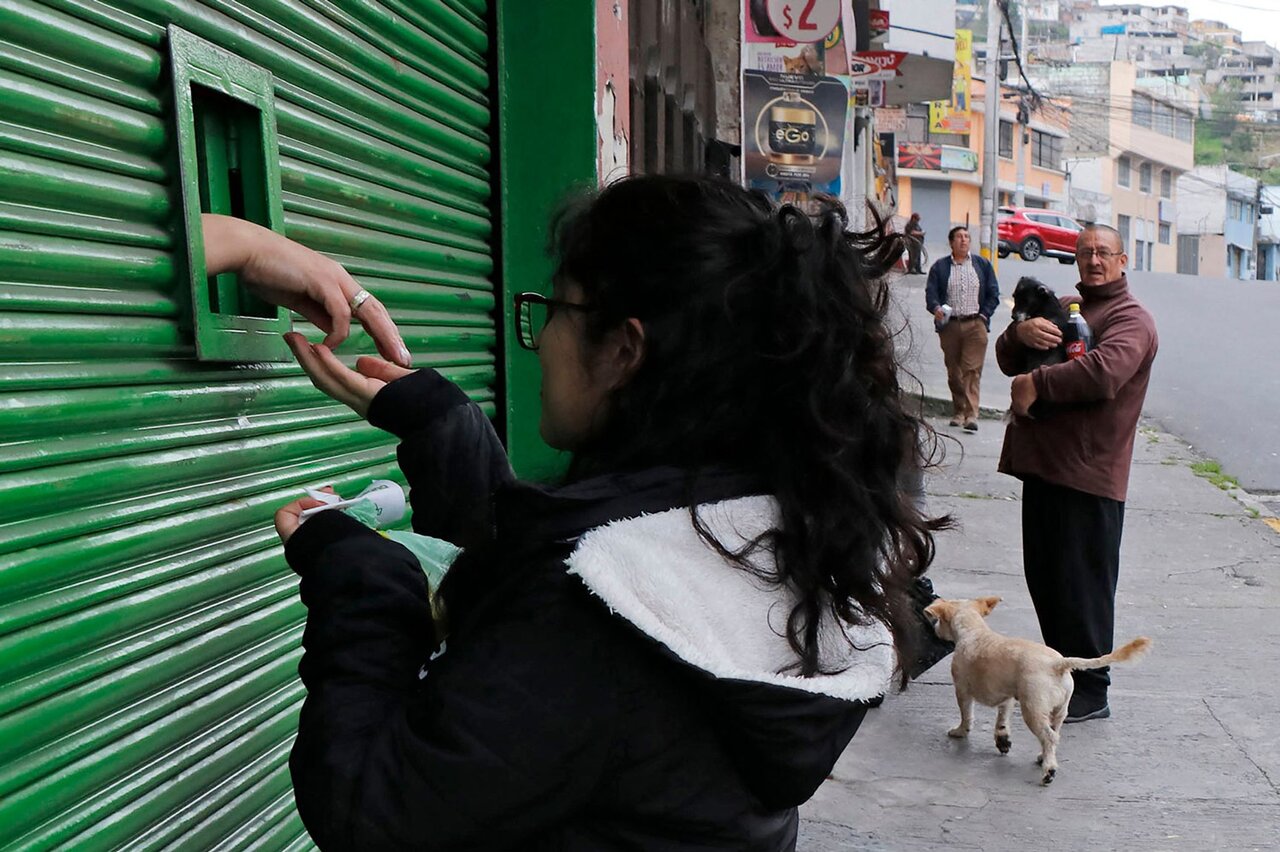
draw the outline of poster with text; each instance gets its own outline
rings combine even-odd
[[[814,31],[812,40],[795,40],[780,32],[771,20],[769,0],[743,0],[742,18],[743,24],[742,56],[744,69],[760,70],[778,73],[830,76],[848,74],[848,49],[842,20],[838,19],[831,28],[822,32]],[[806,0],[797,0],[796,15],[800,13]]]
[[[968,30],[956,30],[955,49],[955,61],[953,75],[952,97],[950,101],[934,101],[929,104],[930,131],[936,133],[966,134],[970,132],[970,105],[972,62],[972,32]]]
[[[747,186],[763,190],[783,203],[792,203],[808,211],[815,209],[810,202],[815,194],[822,193],[838,196],[850,91],[839,79],[751,70],[743,71],[743,159],[744,181]]]

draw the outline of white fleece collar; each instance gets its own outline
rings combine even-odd
[[[821,667],[838,673],[807,678],[783,671],[798,661],[786,638],[786,621],[795,602],[791,590],[765,582],[725,559],[702,540],[691,523],[687,507],[614,522],[585,533],[567,561],[570,573],[579,576],[610,608],[691,665],[720,678],[738,679],[792,688],[848,700],[867,700],[887,693],[896,661],[890,630],[878,621],[866,626],[846,625],[827,617],[820,632]],[[777,503],[772,497],[753,496],[700,506],[700,518],[713,535],[731,551],[777,524]]]

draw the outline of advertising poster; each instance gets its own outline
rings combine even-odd
[[[870,40],[881,38],[887,34],[890,28],[890,12],[886,10],[870,10],[869,24]]]
[[[812,211],[811,199],[817,192],[839,196],[841,166],[850,92],[843,82],[835,78],[745,70],[743,74],[743,166],[746,185],[766,192],[779,200]]]
[[[877,125],[883,133],[905,133],[907,129],[907,120],[905,108],[901,107],[879,109],[876,115]]]
[[[941,145],[926,143],[899,143],[897,147],[897,168],[911,169],[936,170],[941,170]]]
[[[905,168],[935,171],[959,171],[976,172],[978,167],[977,153],[965,147],[927,143],[899,143],[897,147],[897,164],[899,168]]]
[[[788,35],[777,27],[791,21],[798,24],[809,0],[793,0],[789,3],[784,0],[743,0],[743,68],[767,71],[775,73],[838,76],[848,74],[848,48],[843,26],[837,13],[834,23],[829,23],[831,15],[816,15],[814,21],[821,21],[806,34],[794,26]]]
[[[863,80],[854,79],[851,83],[851,104],[855,106],[880,108],[885,106],[887,90],[885,80]]]
[[[887,81],[902,75],[900,67],[907,54],[903,51],[863,51],[850,54],[850,82],[852,93],[852,101],[855,106],[878,107],[886,106]]]
[[[941,166],[942,170],[976,172],[978,168],[978,161],[977,152],[968,148],[949,145],[941,145]]]
[[[945,133],[966,134],[970,132],[970,108],[972,53],[972,32],[968,30],[956,30],[955,51],[955,62],[953,76],[952,97],[950,101],[934,101],[929,104],[930,132]]]
[[[896,147],[896,134],[891,132],[881,132],[876,134],[874,163],[876,194],[881,210],[891,211],[897,208]]]

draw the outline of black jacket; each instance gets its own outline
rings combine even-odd
[[[824,660],[845,672],[806,680],[780,671],[795,659],[779,634],[786,616],[785,593],[728,564],[697,537],[689,520],[687,481],[678,470],[655,470],[591,480],[552,490],[516,483],[489,422],[461,391],[429,369],[390,384],[374,399],[369,421],[400,436],[399,461],[410,482],[414,529],[467,547],[447,582],[451,632],[437,648],[423,573],[407,550],[339,513],[320,513],[296,532],[285,549],[309,611],[300,674],[308,690],[290,763],[299,813],[322,849],[793,850],[800,805],[820,786],[876,698],[888,687],[895,658],[886,630],[825,624]],[[709,525],[726,544],[773,522],[775,505],[741,476],[723,473],[701,477],[692,499]]]

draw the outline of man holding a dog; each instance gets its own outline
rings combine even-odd
[[[978,425],[980,380],[986,353],[991,318],[999,303],[999,288],[995,272],[989,260],[970,252],[970,234],[965,226],[956,226],[947,234],[952,253],[932,264],[926,283],[926,306],[934,316],[946,367],[953,405],[952,426],[963,426],[966,431],[977,432]]]
[[[1075,254],[1080,275],[1079,296],[1064,297],[1062,303],[1077,302],[1094,335],[1094,348],[1082,357],[1019,374],[1027,349],[1048,350],[1062,343],[1062,333],[1053,322],[1038,317],[1012,323],[996,342],[996,358],[1003,372],[1015,377],[1011,386],[1013,420],[1007,428],[998,470],[1023,480],[1022,525],[1024,571],[1045,643],[1066,656],[1099,657],[1112,651],[1115,601],[1124,510],[1136,431],[1158,346],[1155,322],[1129,291],[1125,270],[1128,260],[1120,233],[1105,225],[1090,225],[1080,233]],[[1109,670],[1075,671],[1075,686],[1066,721],[1075,722],[1109,717]],[[1039,399],[1045,409],[1037,419],[1028,416],[1029,407]]]

